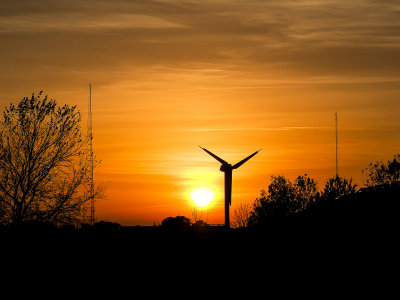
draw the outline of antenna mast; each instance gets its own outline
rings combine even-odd
[[[338,177],[338,123],[337,112],[335,112],[335,127],[336,143],[336,177]]]
[[[87,125],[88,133],[87,133],[89,141],[89,162],[90,166],[89,179],[89,189],[90,209],[89,224],[92,225],[94,224],[94,216],[95,212],[94,201],[94,179],[93,172],[94,168],[93,153],[93,147],[92,142],[93,138],[92,129],[92,121],[91,100],[91,84],[89,84],[89,93],[88,114],[88,123]]]

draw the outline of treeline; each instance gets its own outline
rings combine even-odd
[[[275,219],[280,219],[284,217],[299,218],[311,218],[330,221],[335,220],[340,223],[342,221],[350,222],[360,220],[371,221],[375,219],[393,219],[397,213],[400,200],[400,154],[395,154],[393,159],[386,162],[380,161],[370,164],[363,172],[366,179],[365,187],[359,188],[351,179],[335,176],[327,179],[323,188],[320,190],[315,180],[306,175],[299,176],[292,182],[283,176],[272,176],[267,190],[262,190],[259,197],[255,200],[251,208],[243,211],[243,207],[239,207],[234,214],[237,225],[247,227],[261,227]]]

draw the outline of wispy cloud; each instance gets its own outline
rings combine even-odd
[[[180,131],[190,131],[199,132],[228,131],[281,131],[302,130],[319,130],[332,129],[332,127],[317,127],[303,126],[300,126],[296,127],[269,127],[247,128],[197,128],[177,129]]]
[[[264,131],[277,132],[281,131],[314,130],[332,130],[336,127],[332,126],[290,126],[286,127],[263,127],[253,128],[249,127],[235,128],[187,128],[177,129],[178,131],[199,132],[222,132],[227,131],[225,132],[244,131]],[[378,127],[380,128],[374,127],[341,127],[339,131],[349,131],[360,132],[364,131],[373,132],[394,132],[398,131],[398,127]]]
[[[0,32],[34,32],[69,31],[85,30],[86,31],[94,31],[137,28],[179,28],[183,25],[152,16],[126,13],[93,15],[79,14],[75,14],[67,15],[63,14],[49,15],[44,15],[0,16]]]

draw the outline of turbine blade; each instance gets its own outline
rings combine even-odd
[[[217,160],[221,163],[224,164],[228,164],[227,162],[211,152],[204,148],[200,146],[198,146],[202,149]]]
[[[260,151],[263,149],[259,149],[259,150],[255,152],[249,156],[239,162],[234,165],[233,165],[232,169],[236,169],[238,168],[247,161],[254,156]]]

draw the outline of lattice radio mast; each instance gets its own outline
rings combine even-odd
[[[337,112],[335,112],[335,127],[336,143],[336,177],[338,177],[338,123]]]
[[[89,179],[89,189],[90,209],[89,224],[92,225],[94,224],[95,207],[94,194],[94,164],[93,149],[93,145],[92,140],[93,142],[92,125],[92,121],[91,100],[91,84],[89,84],[89,93],[88,114],[88,121],[87,128],[88,132],[87,133],[89,141],[89,162],[90,166]]]

